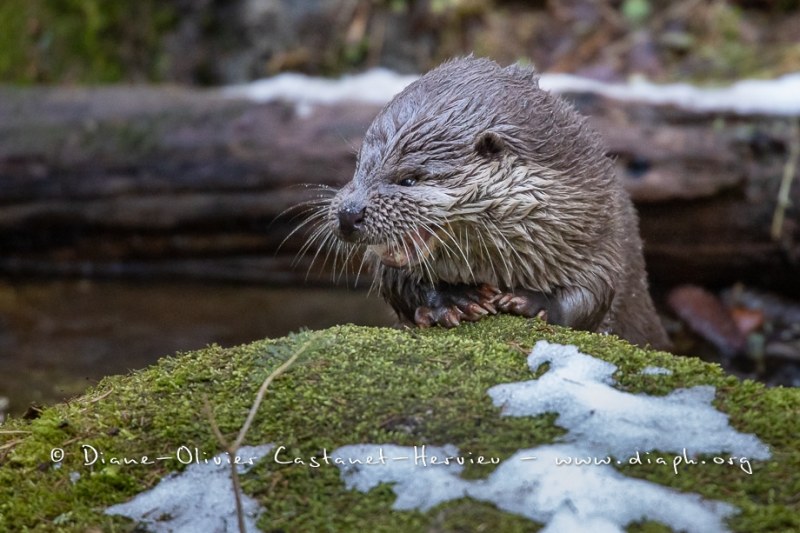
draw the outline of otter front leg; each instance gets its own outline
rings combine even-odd
[[[492,302],[501,293],[498,289],[489,285],[472,286],[474,285],[438,283],[434,286],[415,277],[400,269],[384,268],[381,274],[381,294],[394,309],[402,321],[424,327],[435,325],[453,327],[464,321],[475,321],[488,314],[494,314],[498,312]]]
[[[438,325],[445,327],[454,327],[459,325],[461,321],[476,321],[488,314],[496,314],[496,309],[492,301],[501,293],[498,289],[487,284],[476,286],[461,284],[454,285],[440,283],[435,288],[431,287],[425,292],[425,305],[418,306],[415,310],[413,320],[416,325],[423,327]]]
[[[508,313],[532,318],[539,317],[551,323],[589,331],[596,331],[602,323],[610,307],[614,292],[610,287],[603,285],[590,290],[580,287],[560,288],[550,294],[524,289],[517,289],[513,292],[503,294],[496,299],[495,304],[498,310]]]

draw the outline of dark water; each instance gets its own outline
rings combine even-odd
[[[147,366],[162,356],[203,347],[211,343],[230,346],[266,337],[278,337],[303,327],[315,329],[349,322],[365,325],[391,325],[393,316],[380,298],[357,291],[313,289],[281,289],[253,286],[163,282],[141,283],[78,281],[0,283],[0,417],[3,403],[8,403],[10,413],[21,413],[30,403],[49,404],[74,396],[106,375],[122,373]]]

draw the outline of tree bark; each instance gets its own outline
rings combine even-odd
[[[291,260],[305,241],[300,231],[278,247],[302,219],[280,214],[319,193],[298,183],[338,186],[350,179],[361,138],[378,107],[356,103],[301,108],[289,103],[257,103],[226,98],[217,92],[170,88],[114,88],[86,89],[0,89],[0,275],[170,276],[281,283],[303,282],[313,253],[292,267]],[[615,101],[591,94],[566,95],[602,134],[639,209],[651,280],[656,284],[696,283],[721,285],[739,281],[800,296],[800,226],[797,211],[800,201],[796,162],[792,174],[792,147],[799,142],[794,118],[701,113],[672,107]],[[770,236],[781,180],[795,179],[778,237]],[[317,277],[322,261],[319,257],[309,279],[324,282],[330,277]]]

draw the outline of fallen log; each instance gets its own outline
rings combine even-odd
[[[298,233],[279,246],[300,220],[278,215],[317,193],[296,184],[340,185],[348,180],[354,168],[356,149],[378,105],[353,102],[305,105],[281,101],[259,103],[213,91],[153,87],[0,89],[0,275],[172,276],[283,283],[304,281],[310,257],[297,268],[289,263],[304,241]],[[792,147],[800,143],[794,117],[737,113],[729,111],[698,111],[670,105],[623,101],[588,91],[566,94],[602,133],[639,210],[651,277],[656,284],[692,283],[722,285],[740,281],[789,294],[800,295],[800,229],[796,206],[800,206],[800,185],[788,186],[788,201],[777,239],[770,232],[782,181],[791,165]]]

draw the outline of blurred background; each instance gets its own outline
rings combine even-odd
[[[336,78],[381,67],[400,74],[419,74],[450,57],[474,52],[506,64],[522,60],[547,73],[569,73],[604,82],[627,83],[633,79],[720,87],[748,78],[780,80],[800,71],[800,4],[797,0],[737,1],[574,0],[570,1],[447,0],[1,0],[0,15],[0,417],[73,396],[104,376],[143,367],[164,355],[217,343],[227,345],[340,323],[391,325],[394,319],[385,305],[352,275],[333,284],[329,265],[306,256],[292,264],[304,241],[300,232],[278,247],[302,219],[278,215],[309,196],[302,183],[340,185],[350,179],[362,134],[380,106],[353,99],[299,110],[294,102],[231,97],[222,89],[289,72]],[[602,132],[639,209],[653,291],[678,353],[697,355],[724,365],[728,371],[775,385],[800,385],[800,246],[797,114],[690,110],[678,106],[619,101],[576,89],[565,94]]]

